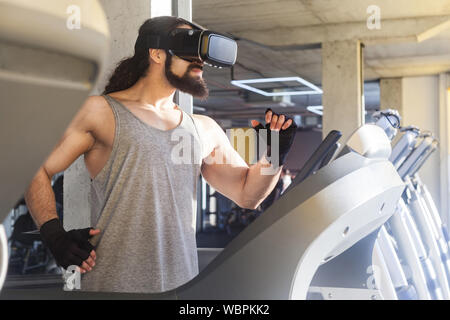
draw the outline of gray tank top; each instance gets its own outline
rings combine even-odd
[[[101,235],[92,239],[97,255],[96,265],[91,272],[84,274],[81,281],[81,291],[130,292],[147,293],[167,291],[186,283],[198,274],[198,261],[196,243],[196,191],[201,162],[201,142],[192,116],[183,111],[181,123],[174,129],[165,131],[152,127],[141,120],[118,101],[107,95],[103,95],[114,112],[116,126],[114,142],[109,160],[100,172],[91,182],[90,200],[91,204],[91,225],[101,230]]]

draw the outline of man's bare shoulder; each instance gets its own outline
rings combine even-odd
[[[82,110],[87,113],[100,113],[110,111],[110,106],[109,108],[108,103],[106,100],[103,96],[95,95],[91,96],[89,96],[84,103],[82,107]]]
[[[107,100],[103,96],[99,96],[93,95],[95,96],[89,96],[85,101],[80,110],[80,116],[88,127],[95,128],[105,123],[105,121],[111,120],[114,121],[114,117],[111,109],[108,104]]]
[[[216,130],[220,127],[216,121],[210,117],[205,115],[196,114],[192,114],[196,124],[201,126],[201,129],[206,130]]]
[[[207,140],[209,147],[215,148],[219,146],[228,145],[228,139],[224,131],[220,126],[214,119],[210,117],[205,115],[193,114],[194,121],[199,129],[199,135],[206,138],[202,140]]]

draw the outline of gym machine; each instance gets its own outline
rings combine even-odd
[[[442,223],[435,205],[426,187],[421,181],[417,172],[422,166],[437,146],[437,141],[429,132],[421,133],[417,128],[409,126],[401,129],[399,135],[392,134],[393,142],[393,150],[390,159],[405,182],[407,186],[394,214],[382,229],[378,237],[374,253],[374,264],[382,268],[381,274],[383,291],[391,299],[449,299],[449,254],[446,228]],[[394,132],[392,127],[399,128],[400,118],[395,111],[387,110],[374,115],[378,125],[389,131]],[[396,125],[392,126],[392,121],[386,121],[387,117],[397,117]]]
[[[46,1],[0,0],[0,45],[1,49],[0,78],[0,95],[1,99],[0,118],[0,146],[4,151],[0,160],[0,221],[3,221],[6,215],[22,195],[29,182],[52,149],[79,108],[92,90],[106,58],[109,48],[109,33],[106,18],[98,1],[78,1],[78,6],[73,6],[75,1]],[[7,241],[3,226],[0,226],[0,288],[5,279],[8,260]],[[68,15],[66,11],[70,6],[85,9],[91,13],[83,17],[79,30],[73,30],[68,22]]]

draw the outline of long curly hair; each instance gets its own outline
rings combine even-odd
[[[134,49],[134,55],[120,61],[113,72],[104,90],[103,94],[124,90],[132,86],[141,78],[146,76],[150,64],[149,59],[149,49],[145,44],[145,35],[149,34],[149,33],[162,36],[167,35],[170,31],[179,26],[190,23],[181,18],[169,16],[162,16],[149,19],[144,22],[139,29],[138,37],[137,38]]]

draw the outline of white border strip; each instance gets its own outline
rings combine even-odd
[[[0,292],[2,288],[7,274],[9,255],[8,252],[8,242],[5,230],[3,225],[1,223],[0,225]]]

